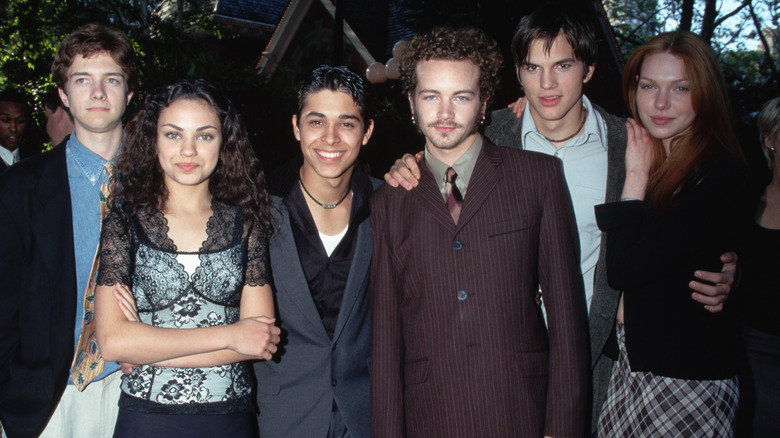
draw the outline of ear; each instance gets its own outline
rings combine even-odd
[[[523,86],[521,76],[521,66],[517,65],[516,66],[516,71],[517,79],[521,87]]]
[[[372,134],[374,126],[374,119],[369,119],[367,127],[363,135],[362,145],[366,145],[370,138]]]
[[[126,105],[128,105],[130,103],[131,99],[132,98],[134,94],[133,91],[128,91],[126,95]]]
[[[297,141],[301,141],[300,130],[298,123],[297,114],[294,114],[291,119],[293,127],[294,135]]]
[[[58,93],[60,97],[61,100],[66,107],[70,108],[68,97],[64,89],[58,87]]]
[[[766,137],[765,137],[763,142],[765,147],[768,149],[771,149],[775,147],[774,137],[768,136]]]
[[[595,65],[588,65],[590,66],[586,66],[585,75],[584,80],[583,78],[583,83],[587,83],[592,77],[595,70]]]

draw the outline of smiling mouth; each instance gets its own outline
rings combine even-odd
[[[329,151],[315,150],[318,155],[326,159],[336,159],[344,155],[346,151]]]

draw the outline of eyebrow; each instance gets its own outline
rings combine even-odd
[[[88,72],[74,72],[70,75],[71,77],[76,76],[93,76],[93,74]],[[120,72],[109,72],[104,74],[104,76],[118,76],[124,78],[124,73]]]
[[[174,129],[177,130],[183,131],[184,129],[172,123],[166,123],[160,126],[163,127],[169,127]],[[215,126],[211,125],[205,125],[196,129],[196,132],[198,132],[210,129],[217,129]]]
[[[359,117],[353,114],[340,114],[337,118],[344,120],[353,120],[360,121]],[[317,117],[326,118],[325,114],[318,112],[314,111],[310,111],[304,115],[304,118]]]
[[[476,91],[469,89],[462,89],[464,90],[459,90],[454,92],[453,94],[469,94],[476,95],[477,93]],[[428,93],[437,94],[443,94],[439,91],[434,89],[423,89],[419,90],[418,94]]]

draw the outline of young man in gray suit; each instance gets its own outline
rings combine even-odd
[[[276,228],[269,245],[278,319],[282,331],[281,352],[273,361],[257,362],[254,366],[258,383],[259,430],[262,437],[369,437],[369,322],[368,277],[372,246],[369,218],[369,198],[380,181],[371,178],[355,166],[361,147],[368,142],[373,129],[368,85],[361,77],[343,67],[321,66],[299,85],[298,113],[291,117],[294,133],[301,146],[303,159],[281,169],[269,178],[273,200],[277,209]]]
[[[594,205],[618,201],[625,176],[624,160],[627,137],[624,120],[608,113],[590,101],[583,93],[583,87],[593,75],[597,56],[596,33],[583,18],[567,10],[548,4],[521,19],[511,45],[518,78],[525,92],[526,103],[521,116],[516,116],[510,108],[492,112],[484,135],[499,145],[535,151],[558,157],[562,161],[567,183],[573,202],[581,248],[580,263],[589,311],[592,383],[592,424],[594,428],[606,393],[611,367],[618,350],[613,331],[620,293],[607,284],[604,237],[595,223]],[[736,257],[730,253],[723,255],[724,271],[720,273],[697,271],[694,275],[704,282],[691,281],[692,299],[699,301],[710,311],[720,311],[733,283]],[[386,179],[390,185],[397,186],[399,181],[408,189],[416,186],[419,173],[413,156],[405,156],[403,162],[397,162]]]

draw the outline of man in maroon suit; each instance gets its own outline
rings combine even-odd
[[[427,141],[419,189],[409,192],[384,186],[373,196],[371,217],[374,239],[371,280],[372,330],[371,408],[373,436],[408,437],[581,437],[585,432],[588,363],[586,312],[578,255],[579,245],[570,198],[563,177],[560,160],[540,154],[494,146],[477,132],[497,82],[502,60],[494,42],[478,29],[440,29],[414,37],[401,60],[402,81],[417,125]],[[547,328],[536,297],[540,286],[547,313]]]

